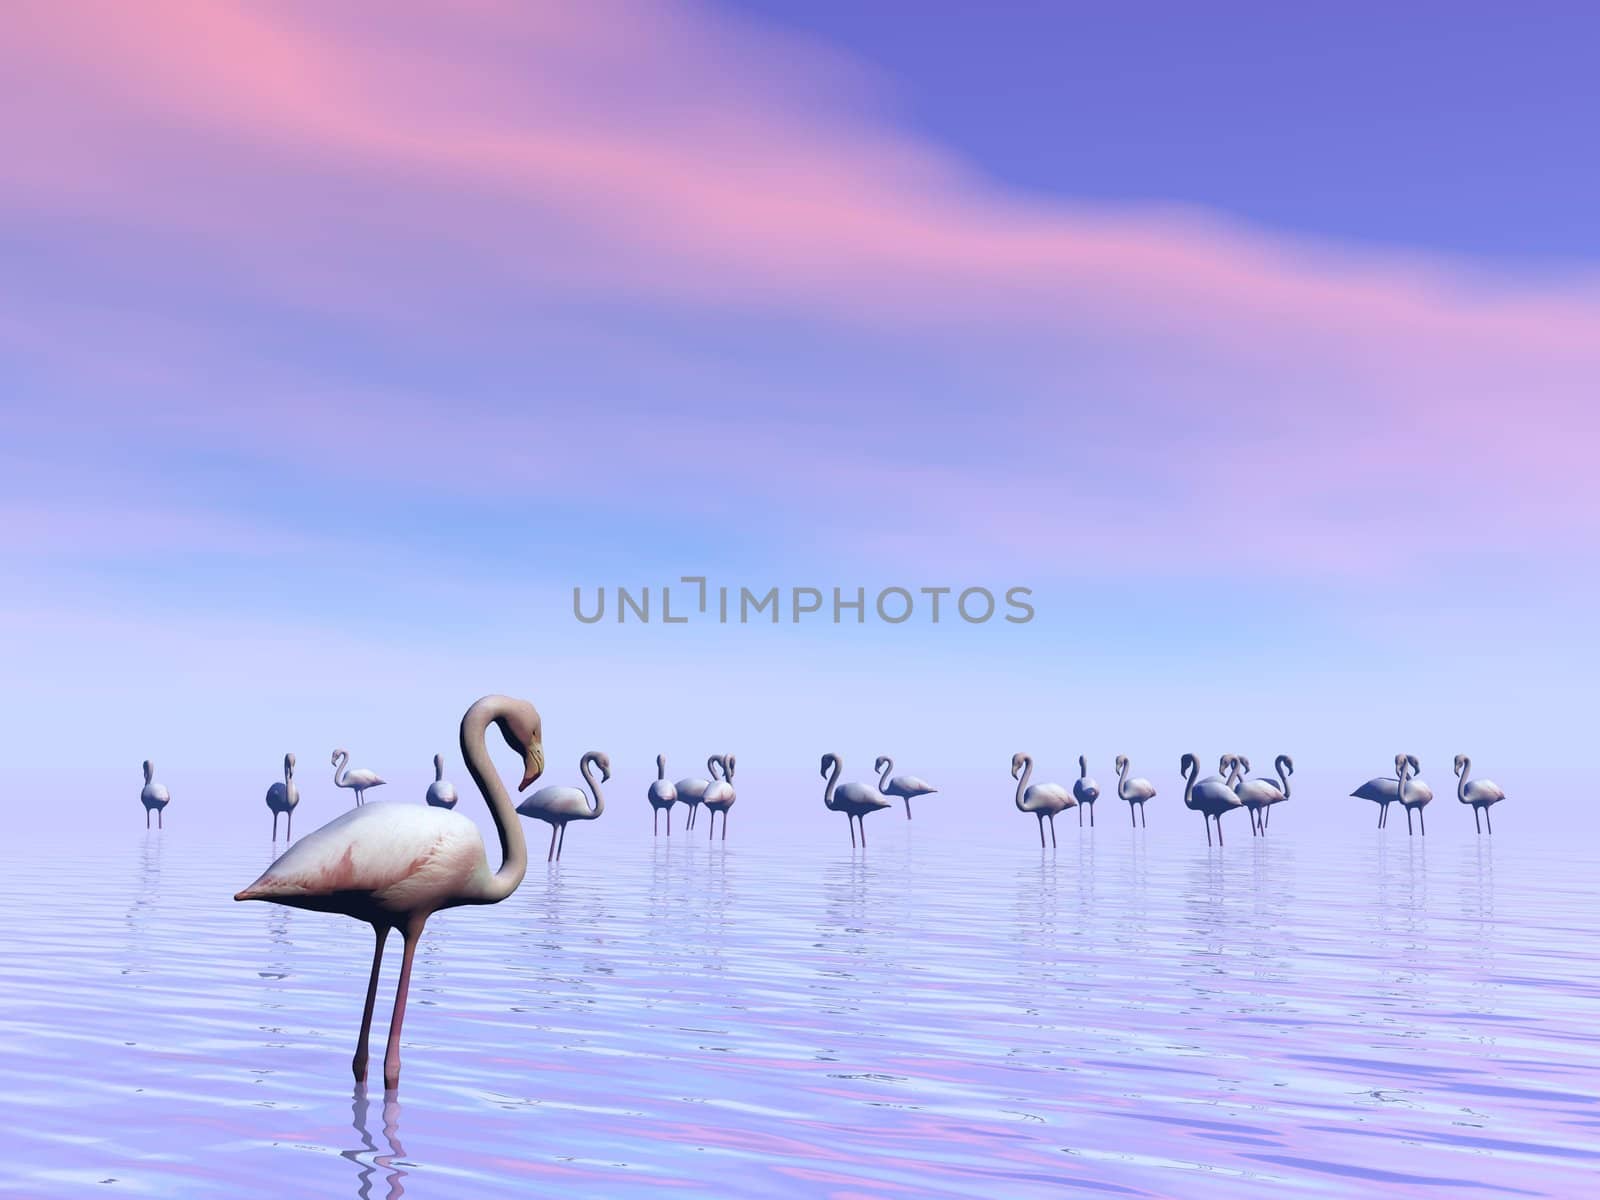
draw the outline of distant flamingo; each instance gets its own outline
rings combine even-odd
[[[509,746],[523,758],[525,770],[518,790],[525,790],[543,771],[542,726],[538,712],[529,702],[499,695],[482,697],[463,715],[459,743],[469,770],[489,808],[500,840],[502,866],[491,874],[482,840],[471,818],[449,810],[381,802],[348,811],[288,848],[253,884],[235,895],[235,900],[266,900],[293,907],[348,915],[372,925],[376,940],[359,1041],[352,1065],[356,1083],[366,1082],[369,1036],[384,945],[391,929],[399,929],[404,939],[404,953],[384,1064],[385,1089],[397,1089],[401,1064],[399,1047],[415,949],[426,920],[435,911],[455,906],[496,903],[515,891],[526,873],[527,855],[522,831],[485,745],[488,724],[496,723]]]
[[[678,801],[689,809],[684,828],[689,829],[694,827],[698,808],[713,780],[720,778],[721,761],[719,755],[713,755],[707,758],[707,769],[712,778],[687,778],[677,781],[675,785]]]
[[[1070,792],[1062,785],[1054,783],[1043,783],[1029,786],[1034,761],[1030,755],[1019,752],[1012,756],[1011,776],[1018,780],[1014,801],[1019,811],[1036,815],[1038,820],[1041,848],[1045,847],[1044,832],[1045,817],[1050,819],[1051,847],[1056,845],[1053,820],[1056,814],[1077,804]]]
[[[357,807],[364,803],[364,792],[369,788],[384,785],[386,781],[370,770],[362,769],[343,771],[349,760],[349,754],[343,749],[336,749],[332,755],[331,761],[334,768],[334,781],[337,786],[354,790]]]
[[[296,760],[294,753],[287,753],[284,758],[284,779],[269,786],[265,799],[267,805],[273,814],[273,841],[276,842],[278,821],[280,814],[287,814],[287,840],[292,841],[292,820],[293,812],[299,801],[298,787],[293,780],[293,772]]]
[[[878,789],[884,796],[903,799],[907,820],[911,819],[910,798],[937,793],[938,789],[916,776],[900,776],[889,778],[894,765],[892,757],[881,754],[875,762],[875,768],[880,774]]]
[[[1454,761],[1454,770],[1458,778],[1458,799],[1461,803],[1471,805],[1474,809],[1475,824],[1480,835],[1484,832],[1479,819],[1480,811],[1484,820],[1488,822],[1488,831],[1492,836],[1492,823],[1489,811],[1491,806],[1505,799],[1505,793],[1495,782],[1485,779],[1474,780],[1469,783],[1468,778],[1471,768],[1471,760],[1467,755],[1457,754]]]
[[[1411,814],[1416,811],[1421,834],[1425,836],[1425,817],[1422,809],[1434,799],[1431,787],[1419,778],[1411,778],[1411,773],[1419,770],[1418,759],[1412,755],[1405,755],[1402,760],[1397,762],[1397,774],[1400,784],[1399,793],[1401,802],[1407,813],[1409,835],[1413,833]]]
[[[1380,810],[1377,828],[1382,829],[1386,827],[1387,813],[1388,806],[1399,799],[1399,776],[1402,763],[1408,758],[1403,753],[1395,757],[1396,769],[1396,777],[1373,777],[1350,794],[1353,798],[1361,798],[1371,800],[1378,804]]]
[[[1098,784],[1094,779],[1087,776],[1086,756],[1080,755],[1078,760],[1080,768],[1080,778],[1073,783],[1073,794],[1078,807],[1080,828],[1083,823],[1084,809],[1089,810],[1089,827],[1094,828],[1094,805],[1100,794]]]
[[[165,807],[170,803],[170,796],[167,787],[153,781],[153,763],[146,759],[143,763],[144,784],[141,792],[140,799],[146,811],[146,827],[149,828],[151,811],[157,815],[157,828],[164,828],[162,815]]]
[[[1290,794],[1288,776],[1293,774],[1294,767],[1293,760],[1287,755],[1279,754],[1274,764],[1279,776],[1279,781],[1262,778],[1251,780],[1240,780],[1234,787],[1243,804],[1250,812],[1253,834],[1264,834],[1270,817],[1271,806],[1288,799]],[[1249,771],[1248,759],[1243,759],[1243,769]]]
[[[443,779],[443,754],[436,754],[434,758],[435,780],[427,789],[425,800],[428,805],[439,808],[452,809],[456,806],[458,798],[454,785]]]
[[[653,832],[658,837],[660,832],[660,812],[665,811],[667,816],[666,831],[670,838],[671,807],[678,801],[677,791],[673,783],[665,779],[665,754],[657,754],[658,778],[649,785],[647,798],[653,809]]]
[[[837,784],[842,770],[842,757],[830,751],[821,757],[821,775],[827,780],[824,796],[825,806],[832,811],[845,811],[850,826],[852,849],[856,847],[855,828],[858,822],[861,826],[861,847],[866,847],[864,815],[893,806],[891,801],[870,784],[857,783]]]
[[[593,796],[592,808],[588,796],[579,788],[556,785],[544,788],[523,800],[515,809],[521,815],[545,821],[552,826],[551,844],[546,861],[559,861],[567,822],[575,820],[582,821],[598,819],[604,812],[605,800],[598,784],[611,778],[609,759],[604,752],[590,750],[580,758],[580,773]],[[598,765],[601,771],[601,780],[597,783],[590,772],[591,765]]]
[[[1144,817],[1144,804],[1158,793],[1148,780],[1142,777],[1128,779],[1129,761],[1126,755],[1118,755],[1115,760],[1115,765],[1118,776],[1117,796],[1130,804],[1130,820],[1137,827],[1144,827],[1146,823]],[[1134,819],[1136,804],[1138,819]]]
[[[710,814],[710,827],[708,831],[708,841],[715,836],[716,825],[715,818],[719,811],[723,816],[723,840],[726,840],[726,831],[728,811],[736,801],[736,793],[732,783],[736,762],[735,755],[728,753],[721,758],[725,771],[725,778],[712,783],[705,793],[702,802],[705,808]]]
[[[1223,845],[1220,815],[1241,806],[1241,799],[1226,781],[1214,779],[1197,780],[1199,765],[1196,755],[1187,753],[1182,756],[1180,768],[1186,779],[1184,803],[1189,809],[1202,812],[1208,842],[1211,846],[1211,822],[1215,820],[1217,828],[1217,845]],[[1229,770],[1236,776],[1241,761],[1235,756],[1230,756]]]

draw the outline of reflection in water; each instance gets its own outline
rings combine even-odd
[[[374,1178],[379,1168],[384,1171],[387,1190],[384,1194],[387,1200],[396,1200],[406,1192],[402,1182],[407,1174],[396,1161],[404,1158],[405,1152],[399,1140],[399,1125],[401,1106],[397,1098],[387,1095],[381,1107],[382,1133],[388,1148],[388,1153],[380,1153],[369,1126],[370,1104],[366,1087],[358,1084],[354,1090],[352,1108],[353,1117],[352,1124],[362,1141],[362,1147],[341,1151],[341,1156],[358,1165],[358,1181],[357,1196],[362,1200],[370,1200]]]

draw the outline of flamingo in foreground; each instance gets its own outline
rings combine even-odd
[[[1047,815],[1050,821],[1051,847],[1055,847],[1054,815],[1077,804],[1072,795],[1062,784],[1044,783],[1029,786],[1033,765],[1032,756],[1020,752],[1012,755],[1011,776],[1018,780],[1015,799],[1017,810],[1037,815],[1041,845],[1045,847],[1044,824]]]
[[[687,778],[677,781],[675,785],[678,800],[689,809],[684,825],[685,829],[693,828],[698,808],[713,780],[720,778],[719,771],[721,765],[720,756],[714,755],[707,758],[707,769],[712,778]]]
[[[842,770],[842,759],[838,754],[830,752],[821,757],[821,775],[827,780],[823,801],[829,810],[846,812],[851,834],[852,848],[856,846],[855,829],[857,823],[861,823],[861,847],[866,847],[864,815],[893,806],[892,801],[871,785],[862,783],[837,784]]]
[[[428,788],[425,797],[426,803],[430,806],[447,809],[452,809],[456,806],[458,799],[456,790],[453,784],[443,779],[443,755],[438,753],[434,756],[435,780]]]
[[[1087,776],[1086,757],[1080,754],[1079,759],[1080,777],[1073,783],[1073,795],[1079,810],[1079,823],[1081,828],[1083,821],[1084,810],[1089,809],[1089,827],[1094,828],[1094,804],[1098,800],[1100,792],[1097,782],[1092,778]]]
[[[1418,759],[1413,755],[1403,755],[1397,761],[1397,772],[1400,800],[1407,813],[1408,835],[1413,833],[1411,814],[1416,811],[1421,834],[1425,836],[1425,818],[1422,810],[1434,799],[1431,787],[1419,778],[1410,778],[1411,774],[1420,770]]]
[[[364,769],[344,770],[349,760],[348,752],[342,748],[334,750],[331,760],[334,770],[334,781],[336,786],[354,790],[357,806],[364,804],[364,793],[368,788],[382,786],[386,782],[374,772]]]
[[[582,789],[558,785],[544,788],[523,800],[515,809],[519,814],[548,822],[552,828],[551,843],[546,861],[559,860],[567,822],[575,820],[594,820],[603,814],[606,803],[598,783],[609,781],[611,774],[609,759],[604,752],[590,750],[580,758],[580,773],[593,795],[593,807]],[[590,772],[591,765],[598,765],[601,771],[601,780],[597,782]]]
[[[1144,804],[1156,795],[1156,790],[1148,780],[1142,777],[1128,779],[1129,761],[1126,755],[1118,755],[1114,761],[1118,776],[1117,794],[1119,798],[1130,804],[1130,820],[1137,827],[1145,826],[1144,813]],[[1137,819],[1135,819],[1135,805],[1137,805]]]
[[[153,763],[146,759],[143,763],[144,784],[139,797],[146,811],[146,827],[149,828],[151,811],[157,815],[157,828],[164,828],[162,817],[163,810],[170,802],[170,796],[167,787],[153,781]]]
[[[1457,754],[1454,761],[1454,770],[1458,778],[1458,801],[1473,806],[1476,827],[1480,836],[1484,830],[1478,818],[1481,812],[1484,821],[1488,821],[1488,831],[1492,836],[1492,823],[1489,810],[1492,805],[1505,799],[1505,792],[1491,780],[1483,779],[1468,781],[1472,761],[1467,755]]]
[[[729,753],[720,757],[725,771],[724,778],[711,784],[704,796],[702,802],[705,808],[710,814],[710,827],[708,833],[708,841],[715,836],[716,823],[715,818],[719,811],[723,816],[723,840],[725,840],[728,811],[736,801],[736,793],[732,783],[735,767],[735,755]]]
[[[385,941],[391,929],[400,929],[404,940],[403,958],[384,1062],[385,1090],[397,1089],[401,1064],[399,1046],[414,955],[425,921],[432,913],[453,906],[497,903],[516,890],[527,867],[526,845],[509,798],[486,748],[488,725],[496,723],[508,745],[523,758],[524,773],[518,790],[524,790],[543,773],[542,723],[539,714],[530,702],[493,694],[476,701],[461,719],[460,744],[468,769],[491,813],[499,838],[503,864],[491,874],[482,840],[472,819],[455,811],[395,803],[377,803],[348,811],[287,849],[255,882],[235,895],[235,900],[267,900],[287,906],[348,915],[372,925],[376,941],[358,1045],[351,1065],[358,1085],[366,1081],[370,1029]]]
[[[1239,780],[1234,790],[1250,813],[1253,835],[1265,833],[1270,816],[1270,807],[1289,798],[1290,788],[1288,777],[1294,770],[1293,760],[1287,755],[1279,754],[1274,765],[1279,777],[1279,781],[1263,778],[1252,780]],[[1248,759],[1242,759],[1244,771],[1250,770]]]
[[[1186,780],[1183,804],[1190,809],[1202,812],[1209,847],[1211,843],[1211,821],[1215,820],[1217,827],[1217,845],[1223,845],[1220,817],[1224,813],[1240,807],[1242,802],[1228,781],[1212,778],[1197,780],[1199,765],[1196,755],[1187,753],[1182,756],[1180,768]],[[1235,756],[1227,756],[1225,760],[1232,780],[1237,778],[1242,760]]]
[[[677,791],[673,783],[665,779],[665,754],[657,754],[658,778],[649,785],[647,796],[653,810],[653,830],[655,835],[659,836],[660,816],[663,809],[667,815],[667,836],[670,836],[670,825],[671,809],[678,799]]]
[[[881,754],[875,762],[875,768],[880,774],[878,789],[884,796],[903,799],[907,820],[911,819],[910,798],[937,793],[938,789],[916,776],[898,776],[889,778],[894,765],[892,757]]]
[[[298,787],[293,780],[293,772],[296,760],[294,753],[287,753],[284,758],[284,780],[271,784],[265,796],[266,804],[273,814],[273,841],[276,841],[279,816],[286,813],[288,818],[287,839],[292,842],[292,814],[299,801]]]

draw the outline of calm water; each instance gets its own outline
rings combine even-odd
[[[398,1104],[353,1094],[348,1073],[368,961],[370,934],[351,920],[229,900],[273,855],[264,837],[201,835],[173,816],[165,833],[103,829],[89,850],[46,832],[5,846],[0,873],[0,1124],[7,1132],[0,1187],[5,1195],[486,1197],[500,1195],[950,1196],[1058,1194],[1063,1185],[1114,1196],[1423,1194],[1565,1196],[1588,1193],[1600,1161],[1600,961],[1593,932],[1593,854],[1555,839],[1534,848],[1518,836],[1508,803],[1494,842],[1470,838],[1470,816],[1436,802],[1428,841],[1370,830],[1370,807],[1349,808],[1348,838],[1310,836],[1286,805],[1264,844],[1233,820],[1226,850],[1206,850],[1198,819],[1152,803],[1150,830],[1135,834],[1110,804],[1092,833],[1063,818],[1059,849],[1041,853],[1022,814],[980,838],[924,801],[917,822],[874,817],[870,851],[850,853],[842,820],[825,814],[785,838],[746,819],[756,801],[743,791],[727,844],[649,838],[643,803],[615,799],[602,825],[573,829],[560,867],[535,862],[522,889],[501,906],[436,916],[418,953]],[[398,955],[392,950],[373,1038],[376,1074]]]

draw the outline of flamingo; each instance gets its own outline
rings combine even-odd
[[[287,840],[292,841],[292,820],[293,812],[299,801],[298,787],[293,780],[293,772],[296,760],[294,753],[287,753],[284,758],[284,780],[270,785],[265,798],[267,806],[273,812],[273,841],[276,842],[277,828],[280,814],[287,814]]]
[[[288,906],[347,915],[372,925],[375,945],[359,1039],[351,1067],[357,1084],[366,1082],[369,1037],[383,952],[389,931],[399,928],[405,944],[383,1069],[385,1090],[397,1090],[401,1065],[399,1047],[415,950],[427,917],[439,910],[456,906],[497,903],[514,892],[524,877],[528,859],[522,831],[485,744],[488,725],[496,723],[508,745],[523,758],[524,773],[518,790],[525,790],[543,771],[542,722],[536,709],[528,701],[492,694],[475,702],[462,717],[459,742],[468,769],[489,809],[499,837],[502,860],[499,870],[491,874],[482,840],[472,819],[455,811],[395,803],[379,803],[350,810],[291,846],[253,883],[235,895],[235,900],[265,900]]]
[[[653,825],[655,835],[659,836],[660,815],[663,810],[667,813],[667,836],[670,836],[670,823],[671,809],[678,799],[677,791],[673,783],[665,779],[665,754],[658,754],[656,760],[658,771],[658,778],[650,784],[647,795],[648,800],[653,810]]]
[[[1029,755],[1020,752],[1012,755],[1011,776],[1018,780],[1015,799],[1017,810],[1036,815],[1038,819],[1041,847],[1045,847],[1044,834],[1045,817],[1049,817],[1051,832],[1051,847],[1056,845],[1053,821],[1056,814],[1076,804],[1075,799],[1063,785],[1052,783],[1028,785],[1033,770],[1033,758]]]
[[[720,757],[715,754],[707,758],[707,770],[713,779],[695,778],[685,778],[676,782],[675,787],[679,801],[689,809],[684,828],[693,828],[698,808],[713,780],[719,778]]]
[[[1144,827],[1144,804],[1158,793],[1148,780],[1142,777],[1127,779],[1129,761],[1126,755],[1118,755],[1114,761],[1118,777],[1117,793],[1119,798],[1130,804],[1130,819],[1136,827]],[[1135,805],[1137,805],[1138,820],[1134,820]]]
[[[1084,809],[1089,810],[1089,827],[1094,828],[1094,805],[1100,794],[1097,782],[1093,778],[1087,777],[1086,756],[1079,755],[1080,777],[1073,783],[1073,795],[1079,810],[1079,823],[1081,828],[1083,821]]]
[[[436,754],[433,759],[435,770],[435,781],[428,787],[425,798],[427,804],[434,807],[452,809],[456,806],[458,798],[455,787],[443,778],[443,754]]]
[[[331,760],[334,770],[334,781],[336,786],[353,789],[355,793],[356,806],[364,804],[364,792],[369,788],[385,785],[385,781],[374,772],[364,769],[344,770],[349,760],[348,752],[342,748],[334,750]]]
[[[566,824],[573,820],[595,820],[604,813],[605,802],[598,783],[590,773],[590,765],[598,765],[601,771],[601,782],[609,781],[611,775],[609,759],[604,752],[590,750],[580,758],[580,773],[593,795],[593,807],[583,790],[574,787],[552,786],[541,789],[521,802],[515,810],[521,815],[546,821],[553,827],[547,861],[559,860]]]
[[[725,840],[728,811],[736,801],[736,793],[732,783],[735,767],[735,755],[729,753],[720,757],[725,771],[724,778],[712,783],[704,795],[702,803],[710,815],[710,828],[708,832],[708,840],[715,836],[715,817],[719,811],[723,816],[723,840]]]
[[[1402,764],[1407,758],[1405,754],[1396,755],[1396,777],[1373,777],[1350,794],[1352,797],[1372,800],[1379,805],[1380,812],[1377,826],[1380,830],[1386,827],[1387,811],[1389,805],[1399,799],[1399,776]]]
[[[1182,756],[1180,768],[1186,779],[1184,805],[1192,810],[1201,811],[1205,822],[1208,845],[1211,845],[1211,820],[1215,820],[1217,827],[1217,845],[1223,845],[1220,815],[1241,806],[1242,801],[1227,781],[1209,778],[1197,781],[1199,766],[1196,755],[1187,753]],[[1237,756],[1227,756],[1231,778],[1237,778],[1241,761]]]
[[[907,820],[911,819],[909,799],[920,796],[935,793],[939,790],[917,776],[898,776],[890,778],[894,763],[892,757],[885,755],[880,755],[875,762],[875,768],[880,774],[878,789],[884,796],[903,799]]]
[[[1411,814],[1415,809],[1421,834],[1425,836],[1425,820],[1423,810],[1433,798],[1432,788],[1419,778],[1412,778],[1411,774],[1420,770],[1418,759],[1413,755],[1403,755],[1397,762],[1400,801],[1407,812],[1408,834],[1413,834]]]
[[[1475,824],[1480,835],[1484,831],[1479,819],[1480,811],[1485,821],[1489,821],[1488,831],[1492,836],[1492,823],[1489,811],[1491,806],[1506,798],[1500,786],[1487,779],[1468,781],[1471,765],[1470,757],[1459,753],[1454,759],[1454,770],[1458,778],[1458,799],[1461,803],[1471,805],[1474,809]]]
[[[1234,787],[1245,807],[1250,811],[1253,835],[1257,833],[1264,834],[1269,820],[1271,806],[1289,798],[1290,788],[1288,777],[1294,770],[1293,759],[1281,753],[1275,760],[1274,766],[1279,776],[1279,781],[1262,778],[1251,780],[1240,780]],[[1243,768],[1246,772],[1250,769],[1248,759],[1243,759]]]
[[[861,823],[861,846],[865,849],[864,815],[892,806],[892,801],[870,784],[856,783],[837,784],[842,770],[842,757],[830,751],[821,757],[821,775],[827,780],[823,801],[829,810],[846,812],[851,834],[852,848],[856,846],[855,825]]]
[[[164,809],[170,802],[170,794],[165,786],[153,781],[153,763],[146,759],[143,763],[144,784],[139,797],[146,811],[146,827],[149,828],[151,811],[156,814],[158,829],[164,828],[162,816]]]

